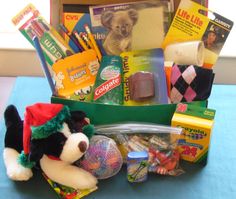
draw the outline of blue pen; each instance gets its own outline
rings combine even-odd
[[[38,56],[42,67],[45,75],[49,84],[50,88],[52,92],[52,94],[55,94],[55,88],[50,72],[46,63],[45,57],[44,57],[42,49],[37,36],[34,36],[32,40],[33,40],[34,45]]]

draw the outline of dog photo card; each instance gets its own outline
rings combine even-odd
[[[160,47],[164,39],[166,33],[169,27],[171,16],[170,6],[168,1],[155,0],[151,1],[144,1],[125,3],[108,5],[90,6],[90,12],[91,22],[93,33],[99,34],[102,41],[99,46],[105,54],[112,55],[119,55],[124,52],[135,50],[151,49]]]

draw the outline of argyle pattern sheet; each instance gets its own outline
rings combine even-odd
[[[191,65],[185,66],[187,65],[177,65],[175,64],[172,68],[170,82],[171,80],[171,85],[170,98],[172,103],[187,102],[197,101],[200,100],[205,100],[210,96],[212,84],[214,79],[214,74],[212,70],[210,69],[203,68],[198,66]]]

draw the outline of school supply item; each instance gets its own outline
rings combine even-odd
[[[148,170],[148,153],[145,151],[137,151],[139,152],[134,151],[133,152],[129,152],[127,158],[127,178],[129,182],[142,182],[146,180],[147,180]]]
[[[92,49],[75,54],[64,59],[62,59],[53,64],[52,69],[54,73],[54,78],[56,82],[56,88],[58,96],[71,99],[75,99],[81,101],[91,101],[92,89],[94,85],[96,77],[99,67],[99,63],[97,59],[96,52]]]
[[[172,61],[177,64],[182,65],[189,65],[193,64],[194,65],[201,66],[203,65],[204,57],[204,45],[203,41],[192,41],[188,42],[184,42],[172,44],[168,45],[165,49],[164,54],[165,61]]]
[[[61,24],[59,26],[64,33],[69,37],[72,42],[72,45],[74,46],[73,50],[75,48],[77,49],[73,51],[77,52],[82,52],[83,50],[83,48],[82,48],[74,34],[67,29],[65,25]]]
[[[38,56],[44,73],[45,77],[46,77],[49,84],[50,88],[52,92],[52,94],[56,94],[55,91],[55,86],[51,76],[51,74],[47,65],[45,58],[43,54],[42,47],[41,49],[40,43],[37,37],[36,36],[33,38],[33,42]]]
[[[79,34],[81,35],[81,36],[87,44],[88,47],[92,49],[93,49],[93,45],[89,39],[88,38],[86,34],[84,33]]]
[[[44,19],[39,12],[32,4],[28,4],[25,8],[18,13],[12,20],[13,23],[32,45],[33,45],[33,43],[32,39],[36,36],[37,36],[39,40],[47,62],[50,66],[58,60],[66,57],[73,54],[74,53],[72,50],[66,43],[56,30],[49,24]]]
[[[84,29],[84,25],[87,24],[88,24],[89,27],[91,27],[91,23],[89,11],[88,9],[82,9],[81,11],[81,8],[79,4],[73,4],[73,6],[69,5],[68,7],[68,4],[65,10],[63,8],[63,12],[62,21],[63,23],[67,28],[70,32],[77,33],[83,40],[88,48],[93,48],[93,46],[91,42],[88,38],[88,36],[86,30]],[[102,35],[97,32],[96,33],[93,29],[93,35],[101,53],[101,54],[105,54],[104,53],[103,49],[100,48],[102,40],[104,39]],[[70,39],[66,37],[65,39],[68,44],[73,48],[73,43]]]
[[[168,45],[172,44],[176,44],[184,42],[203,41],[205,47],[204,50],[204,56],[203,67],[210,68],[215,64],[217,60],[221,50],[233,26],[233,22],[218,14],[209,10],[201,5],[189,0],[182,0],[180,3],[170,27],[161,48],[166,49]],[[185,52],[191,56],[195,56],[190,54],[196,50],[193,49]],[[204,14],[204,12],[209,12],[209,17]],[[198,60],[197,56],[194,60]]]
[[[179,147],[178,148],[180,152],[182,159],[191,162],[195,163],[199,163],[203,165],[207,165],[207,158],[209,150],[210,140],[213,127],[215,114],[215,110],[196,106],[188,104],[183,104],[178,104],[175,112],[172,118],[171,122],[171,126],[175,127],[179,127],[183,128],[183,133],[178,143]]]
[[[123,77],[122,70],[122,58],[119,56],[103,56],[101,62],[99,70],[96,78],[96,82],[94,88],[93,97],[93,101],[98,103],[109,104],[113,105],[116,104],[123,104],[123,94],[122,75]]]
[[[85,42],[79,34],[79,33],[75,31],[73,32],[76,38],[80,44],[82,46],[83,50],[88,50],[88,48]]]
[[[165,1],[143,1],[139,2],[134,2],[115,4],[105,5],[91,6],[89,7],[91,19],[92,31],[100,35],[101,35],[102,43],[99,43],[99,47],[103,49],[107,55],[120,55],[120,53],[128,51],[148,49],[156,48],[160,48],[165,36],[169,26],[171,17],[171,13],[170,9],[169,2]]]
[[[125,52],[122,53],[121,56],[123,59],[124,88],[124,105],[138,105],[159,104],[163,104],[168,103],[167,90],[166,79],[164,69],[163,49],[151,49],[153,50],[148,50]]]
[[[84,26],[85,30],[86,31],[89,38],[93,46],[93,48],[96,52],[97,56],[100,62],[102,57],[102,56],[100,51],[95,40],[93,35],[88,25],[89,24],[85,24]]]
[[[207,100],[210,95],[214,79],[214,75],[213,70],[192,65],[179,65],[175,64],[172,68],[170,82],[171,82],[170,99],[172,103],[187,102],[206,100]]]

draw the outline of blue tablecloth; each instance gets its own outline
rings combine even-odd
[[[111,198],[115,199],[132,198],[156,198],[163,199],[178,198],[185,199],[189,198],[194,199],[231,199],[236,198],[236,174],[235,170],[236,160],[236,144],[235,146],[236,135],[235,131],[236,127],[235,123],[236,113],[235,109],[236,89],[236,85],[214,85],[209,101],[208,107],[216,110],[215,123],[212,136],[207,166],[203,167],[187,163],[181,164],[186,173],[178,177],[163,176],[149,175],[147,182],[136,184],[131,184],[126,181],[126,171],[124,167],[118,175],[106,180],[101,180],[98,185],[99,189],[85,198]],[[32,179],[27,182],[14,182],[8,179],[5,173],[5,169],[2,158],[0,160],[0,190],[1,198],[28,199],[41,198],[48,199],[59,198],[42,176],[40,172],[36,170]],[[8,103],[13,104],[17,106],[22,117],[26,106],[38,102],[50,102],[51,93],[47,82],[44,78],[26,77],[18,77]],[[3,121],[1,121],[0,126],[1,135],[0,138],[0,148],[2,154],[3,146],[3,141],[5,129]]]

